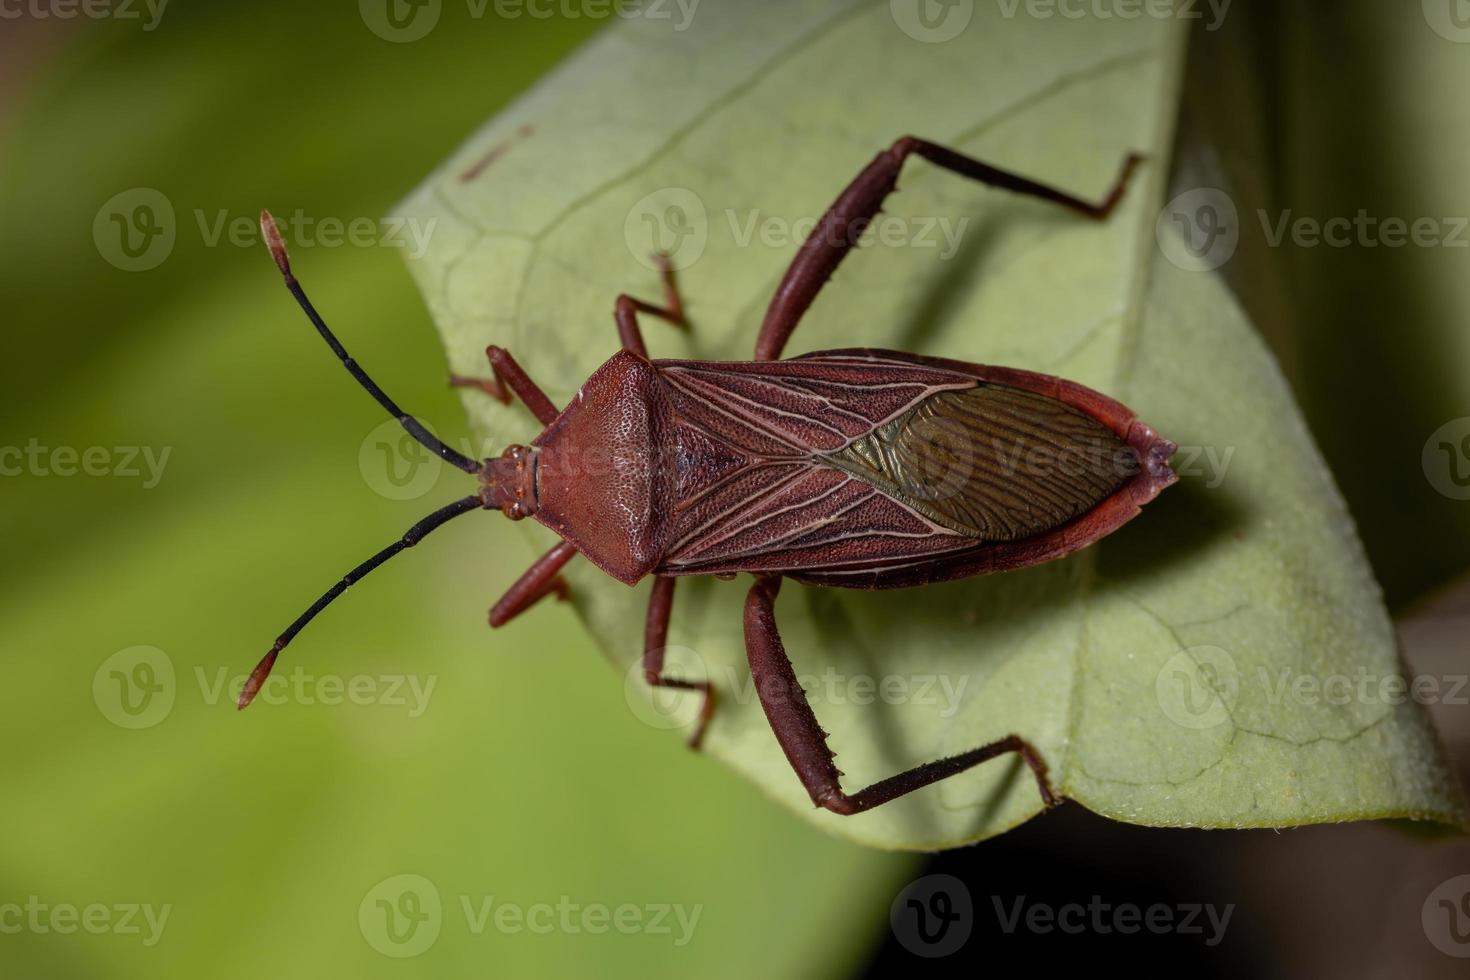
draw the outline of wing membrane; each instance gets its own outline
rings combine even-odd
[[[938,524],[982,541],[1011,541],[1043,532],[1086,512],[1138,473],[1138,458],[1131,448],[1103,424],[1056,400],[1035,393],[1000,385],[982,384],[968,390],[937,393],[826,459],[909,505]]]

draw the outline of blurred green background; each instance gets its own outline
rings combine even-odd
[[[300,662],[305,692],[236,714],[230,695],[276,634],[337,576],[467,485],[457,470],[388,500],[380,412],[337,365],[291,302],[252,226],[260,207],[345,223],[384,215],[474,128],[600,26],[596,19],[470,18],[464,5],[446,4],[439,27],[417,43],[389,43],[369,30],[354,3],[175,3],[151,32],[141,20],[3,22],[10,81],[0,139],[6,377],[0,446],[33,447],[22,477],[4,480],[5,757],[0,774],[0,903],[170,907],[159,941],[139,914],[140,935],[26,929],[0,936],[0,975],[12,977],[588,975],[817,976],[846,974],[875,942],[913,859],[860,850],[817,833],[629,710],[620,681],[563,607],[545,607],[492,635],[484,611],[533,556],[505,521],[466,519],[367,581],[318,623],[316,656]],[[355,355],[398,400],[453,442],[468,437],[427,312],[395,248],[294,246],[299,274]],[[359,924],[360,904],[383,922],[372,889],[403,873],[431,881],[444,906],[436,942],[411,960],[381,955]],[[139,272],[117,268],[120,228],[93,222],[113,196],[137,187],[159,191],[175,212],[176,241],[159,265]],[[479,920],[488,906],[576,906],[549,934]],[[625,934],[582,909],[668,906],[666,926]],[[221,216],[248,229],[242,245],[208,239]],[[66,476],[68,451],[96,447],[90,475]],[[156,481],[131,447],[146,447],[164,465]],[[330,686],[359,678],[363,704]],[[407,671],[428,700],[390,679]],[[675,907],[699,918],[686,936]]]

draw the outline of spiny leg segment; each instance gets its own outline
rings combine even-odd
[[[748,658],[755,687],[772,729],[787,758],[815,805],[845,815],[860,813],[1004,754],[1016,752],[1031,770],[1045,806],[1052,807],[1059,801],[1048,783],[1046,764],[1035,748],[1015,734],[964,753],[920,765],[850,794],[842,789],[833,754],[781,642],[774,614],[774,603],[782,579],[776,575],[759,575],[746,600],[744,624]]]

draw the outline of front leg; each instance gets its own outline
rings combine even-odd
[[[1003,754],[1017,752],[1035,777],[1044,804],[1049,808],[1058,802],[1047,781],[1047,767],[1035,748],[1015,734],[965,753],[920,765],[849,795],[840,788],[841,773],[833,762],[834,756],[782,645],[774,617],[774,601],[782,581],[778,575],[759,575],[749,594],[743,618],[749,663],[757,693],[779,745],[815,804],[843,815],[860,813]]]
[[[1130,176],[1143,157],[1134,153],[1127,157],[1112,188],[1101,202],[1091,202],[982,162],[948,148],[907,135],[882,152],[845,188],[802,244],[775,293],[765,315],[756,346],[755,360],[778,360],[790,336],[820,290],[879,211],[885,198],[894,190],[900,169],[909,155],[916,154],[941,167],[986,184],[1053,202],[1095,220],[1105,219],[1120,200]]]
[[[472,387],[480,389],[505,404],[510,404],[513,394],[522,400],[541,423],[548,424],[556,418],[559,412],[544,391],[529,377],[510,353],[503,348],[491,344],[486,350],[493,376],[487,379],[475,378],[451,374],[450,387]]]
[[[539,559],[519,578],[492,608],[489,614],[489,623],[492,628],[498,628],[524,611],[549,594],[555,594],[560,601],[568,598],[569,588],[559,573],[562,567],[577,554],[575,547],[563,540]]]

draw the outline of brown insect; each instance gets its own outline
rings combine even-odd
[[[304,625],[356,580],[456,515],[495,508],[514,520],[533,516],[563,539],[520,578],[490,611],[490,625],[500,626],[548,594],[567,595],[559,570],[578,553],[629,586],[653,575],[645,632],[644,672],[649,685],[702,691],[702,710],[690,744],[698,746],[715,704],[711,684],[664,675],[664,647],[678,576],[754,574],[743,617],[749,665],[772,730],[814,804],[842,814],[861,812],[1005,753],[1017,752],[1031,770],[1047,806],[1057,803],[1040,753],[1018,735],[907,770],[852,794],[843,790],[827,741],[779,639],[773,607],[783,577],[811,585],[869,589],[905,587],[1024,567],[1064,556],[1111,534],[1177,478],[1167,462],[1176,449],[1125,406],[1080,384],[1028,371],[872,349],[825,351],[779,360],[798,321],[889,194],[910,154],[986,184],[1045,199],[1099,221],[1111,214],[1140,158],[1129,156],[1106,199],[1094,204],[924,140],[906,136],[881,153],[848,185],[803,243],[769,305],[750,363],[649,359],[640,331],[639,313],[687,326],[673,274],[664,267],[664,307],[619,295],[613,313],[623,347],[585,382],[570,405],[560,411],[503,347],[488,347],[491,379],[452,378],[508,403],[515,394],[546,427],[530,446],[511,445],[497,458],[475,461],[442,444],[395,404],[344,351],[296,282],[274,220],[262,212],[263,231],[288,288],[354,378],[423,445],[480,480],[478,491],[424,518],[396,542],[352,571],[284,631],[249,678],[238,700],[243,709],[260,689],[280,652]]]

